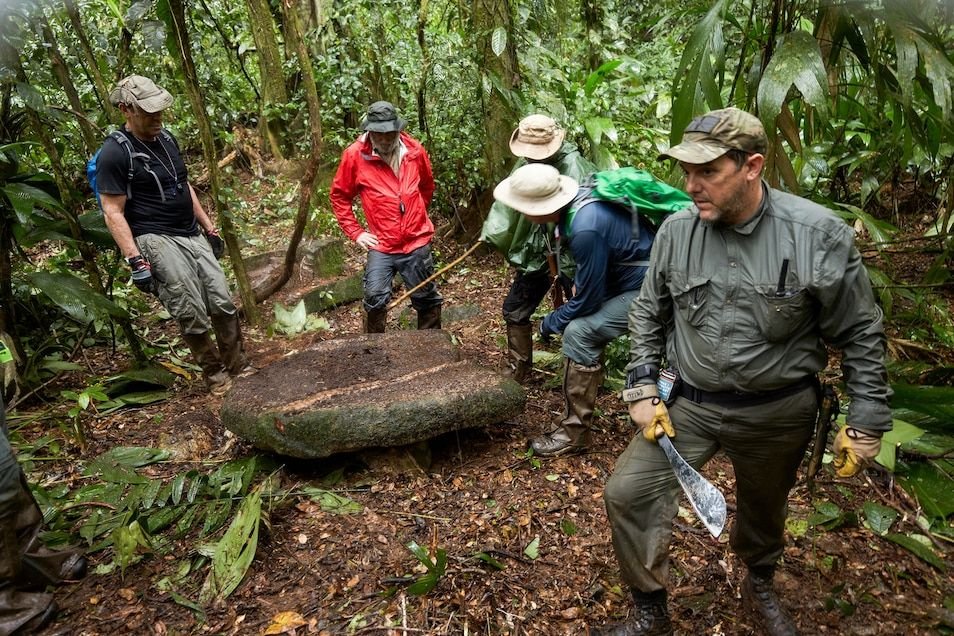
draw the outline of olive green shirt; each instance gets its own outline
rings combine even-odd
[[[851,402],[847,419],[850,425],[871,431],[891,430],[882,312],[876,304],[867,272],[856,248],[851,228],[827,209],[807,200],[763,186],[763,202],[755,217],[736,227],[719,227],[700,221],[696,206],[667,218],[658,232],[641,293],[630,309],[631,353],[630,369],[643,364],[660,364],[664,356],[690,385],[706,391],[760,392],[784,387],[827,367],[826,343],[842,350],[843,377]],[[779,281],[785,259],[789,261],[783,281]]]

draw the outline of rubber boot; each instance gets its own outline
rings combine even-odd
[[[239,318],[237,312],[233,314],[220,314],[212,315],[211,318],[220,357],[222,364],[228,373],[233,377],[243,375],[255,370],[249,362],[245,352]]]
[[[518,383],[523,384],[528,380],[532,368],[533,336],[533,326],[529,324],[507,324],[508,359],[508,375]]]
[[[590,368],[565,358],[564,369],[564,382],[563,386],[566,405],[563,419],[548,432],[531,440],[530,446],[536,455],[545,456],[556,456],[584,451],[591,443],[591,427],[598,390],[602,382],[602,365],[598,364]]]
[[[46,547],[39,538],[43,520],[42,514],[34,498],[24,475],[21,470],[19,488],[15,500],[16,512],[14,516],[14,525],[21,562],[19,573],[14,582],[17,588],[24,590],[43,590],[49,585],[58,585],[66,581],[75,581],[84,577],[87,570],[87,561],[80,550],[74,549],[55,551]]]
[[[417,310],[417,330],[430,329],[441,329],[441,305],[437,305],[421,310]]]
[[[774,572],[769,568],[750,569],[742,584],[742,595],[743,603],[755,617],[766,636],[798,636],[798,631],[792,619],[781,605],[773,585],[773,578]]]
[[[633,591],[634,603],[634,609],[629,619],[620,623],[596,629],[590,632],[595,636],[670,636],[673,632],[671,621],[667,607],[667,595],[664,589],[659,592],[648,594]]]
[[[183,338],[189,347],[201,371],[207,387],[212,395],[221,396],[231,388],[231,381],[222,363],[217,350],[211,339],[209,332],[204,332],[200,334],[183,334]]]
[[[387,309],[375,310],[367,311],[365,319],[365,333],[384,333],[386,328],[387,318]]]
[[[19,577],[21,568],[20,550],[17,540],[14,517],[10,516],[0,519],[0,636],[7,636],[15,634],[31,634],[40,630],[52,620],[57,610],[52,594],[27,592],[16,588],[14,581]]]

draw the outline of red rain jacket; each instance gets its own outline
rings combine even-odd
[[[331,187],[330,195],[333,211],[342,230],[351,240],[355,240],[364,230],[357,220],[351,202],[359,195],[369,231],[377,237],[379,243],[371,249],[390,254],[405,254],[429,243],[434,233],[434,227],[426,212],[435,188],[430,161],[424,147],[404,131],[399,136],[407,149],[400,166],[400,178],[396,175],[387,163],[372,152],[369,135],[364,133],[344,151]]]

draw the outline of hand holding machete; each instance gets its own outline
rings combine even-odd
[[[674,438],[676,434],[666,406],[659,397],[654,397],[632,402],[629,407],[629,413],[631,418],[647,440],[655,442],[664,435]]]

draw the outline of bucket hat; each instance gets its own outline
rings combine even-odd
[[[156,84],[150,79],[140,75],[130,75],[120,80],[110,94],[109,99],[114,106],[121,103],[134,104],[147,113],[155,113],[163,110],[171,106],[174,100],[170,93]]]
[[[767,138],[761,122],[757,117],[745,111],[735,108],[727,108],[709,112],[693,119],[684,131],[682,142],[659,155],[660,160],[670,157],[691,164],[699,164],[706,163],[720,157],[730,150],[740,150],[747,153],[765,154],[767,149]]]
[[[494,189],[494,196],[496,200],[528,216],[546,216],[565,208],[575,197],[578,190],[578,184],[574,179],[560,174],[556,168],[547,164],[531,163],[520,167]]]
[[[379,101],[371,104],[361,124],[362,129],[366,131],[379,132],[394,132],[402,130],[406,124],[406,120],[398,116],[397,111],[392,103],[385,101]]]
[[[555,154],[562,144],[565,137],[565,131],[551,118],[545,115],[533,114],[521,120],[512,134],[509,144],[511,151],[515,156],[538,160],[543,160]]]

